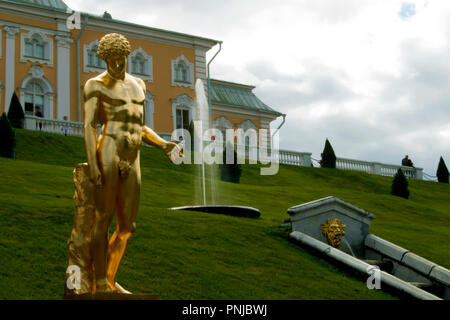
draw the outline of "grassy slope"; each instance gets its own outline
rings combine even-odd
[[[141,202],[136,234],[132,237],[117,278],[123,286],[137,292],[159,292],[162,299],[389,299],[393,297],[383,292],[367,290],[364,282],[353,277],[288,241],[287,233],[278,227],[282,220],[288,218],[286,211],[288,207],[330,195],[336,196],[375,214],[376,218],[371,224],[371,232],[394,242],[446,267],[450,266],[450,259],[448,255],[450,186],[422,181],[410,181],[411,198],[406,200],[388,195],[391,179],[362,173],[312,168],[281,166],[279,174],[274,176],[260,176],[257,166],[245,166],[240,185],[218,182],[218,202],[252,206],[261,209],[262,216],[257,220],[190,212],[170,212],[167,207],[194,204],[194,166],[176,166],[169,163],[158,149],[143,148],[141,156],[142,180]],[[66,242],[71,230],[73,215],[73,195],[72,170],[76,163],[85,161],[83,142],[81,138],[59,136],[18,130],[17,161],[0,158],[0,298],[15,299],[60,299],[63,287],[66,262]]]

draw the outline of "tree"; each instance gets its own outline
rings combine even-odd
[[[407,199],[409,198],[408,182],[406,177],[401,169],[402,168],[399,168],[393,180],[391,190],[391,194],[397,196]]]
[[[321,155],[322,157],[321,162],[320,160],[321,167],[330,168],[336,168],[336,156],[332,147],[328,139],[326,139],[326,140],[323,152]]]
[[[437,170],[436,174],[437,176],[438,182],[445,183],[449,183],[449,171],[446,165],[442,156],[441,155]]]
[[[0,156],[5,157],[11,158],[15,158],[15,134],[6,114],[4,111],[0,118]]]
[[[191,120],[189,124],[188,130],[190,134],[191,140],[191,151],[194,151],[195,149],[194,145],[195,137],[194,122]]]
[[[8,117],[11,124],[14,128],[21,128],[21,130],[24,126],[24,117],[25,117],[23,109],[19,100],[15,92],[14,92],[11,98],[8,114]]]
[[[233,164],[227,164],[226,161],[226,148],[223,153],[223,164],[220,165],[221,173],[221,180],[223,181],[236,183],[240,183],[240,177],[242,172],[242,168],[240,164],[237,163],[237,153],[235,149],[234,151]]]

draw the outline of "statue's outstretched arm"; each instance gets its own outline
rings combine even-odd
[[[155,146],[161,149],[165,152],[166,156],[173,161],[173,157],[171,155],[172,151],[174,148],[178,149],[178,154],[174,156],[177,157],[183,156],[180,148],[176,143],[167,141],[162,138],[150,128],[146,126],[143,126],[142,133],[143,141],[148,144],[151,145]]]

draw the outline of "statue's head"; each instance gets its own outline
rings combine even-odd
[[[345,234],[345,229],[346,225],[342,223],[339,219],[335,218],[331,218],[333,219],[328,219],[327,223],[321,225],[322,231],[324,235],[325,235],[327,239],[329,244],[336,248],[339,247],[342,238]]]
[[[98,56],[102,59],[107,63],[107,69],[109,74],[115,78],[122,78],[125,72],[127,63],[127,58],[131,51],[131,46],[127,39],[123,36],[119,34],[115,33],[111,33],[104,36],[100,40],[97,52]]]

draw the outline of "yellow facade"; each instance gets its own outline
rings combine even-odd
[[[107,33],[118,32],[126,36],[130,43],[133,51],[139,48],[151,59],[151,81],[143,79],[153,103],[152,123],[154,131],[162,133],[170,133],[174,130],[175,118],[174,103],[179,99],[189,97],[193,101],[195,97],[194,83],[196,79],[206,80],[206,52],[216,45],[219,41],[136,25],[129,23],[81,13],[81,28],[67,29],[66,21],[70,14],[60,10],[29,5],[21,2],[15,3],[0,1],[0,10],[1,50],[0,65],[1,95],[0,112],[8,110],[12,91],[16,92],[23,105],[25,81],[38,74],[47,86],[44,118],[77,122],[83,122],[83,84],[101,71],[85,70],[87,65],[85,47],[90,45]],[[38,32],[51,46],[46,53],[50,58],[37,61],[24,58],[25,47],[23,37],[30,36]],[[192,80],[185,86],[174,84],[173,62],[181,57],[189,64]],[[235,128],[249,117],[222,110],[213,114],[213,120],[224,116]],[[14,43],[14,84],[9,83],[12,75],[7,75],[7,63],[11,63],[12,43]],[[250,120],[257,128],[261,128],[261,122],[254,115]],[[67,51],[60,41],[60,36],[68,40]],[[81,89],[81,107],[79,111],[78,94],[79,85]],[[77,50],[77,39],[81,31],[79,50]],[[60,61],[68,61],[69,67],[62,66]],[[77,79],[77,67],[80,71],[80,83]],[[85,17],[87,17],[87,24],[82,31]],[[15,34],[9,30],[17,30]],[[66,57],[61,56],[62,51]]]

